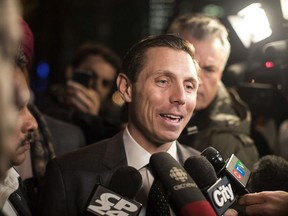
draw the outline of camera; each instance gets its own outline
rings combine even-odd
[[[74,81],[88,88],[91,88],[93,86],[94,80],[94,73],[92,71],[84,70],[74,70],[73,73],[73,78],[72,76],[73,81]]]

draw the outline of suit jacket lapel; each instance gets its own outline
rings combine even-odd
[[[19,182],[19,186],[17,190],[13,193],[10,195],[9,199],[13,206],[16,210],[19,215],[22,216],[30,216],[32,215],[29,207],[27,202],[27,198],[25,190],[25,186],[20,178],[18,178]]]
[[[124,146],[123,139],[123,131],[114,136],[107,144],[106,146],[107,146],[106,152],[104,156],[103,164],[110,169],[114,169],[113,168],[127,165],[127,160]]]
[[[183,165],[186,160],[192,155],[198,155],[201,153],[196,150],[192,149],[187,150],[189,149],[186,149],[190,147],[185,147],[182,145],[177,141],[177,152],[179,159],[180,164]]]

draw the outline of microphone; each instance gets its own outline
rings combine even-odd
[[[216,215],[211,205],[206,199],[196,184],[190,176],[186,172],[182,166],[169,154],[165,152],[161,152],[153,154],[150,158],[150,164],[153,175],[161,181],[168,194],[168,201],[176,215],[183,216],[197,215],[198,216],[214,216]]]
[[[225,161],[224,160],[220,154],[216,149],[212,147],[208,147],[200,154],[202,155],[212,164],[216,172],[218,177],[226,176],[229,180],[231,183],[233,187],[234,194],[240,195],[240,196],[251,192],[247,189],[247,184],[251,173],[249,169],[233,154]]]
[[[137,201],[133,200],[136,195],[140,189],[142,185],[142,177],[138,170],[134,168],[129,166],[124,166],[126,167],[121,167],[114,172],[111,178],[108,188],[101,185],[97,185],[96,189],[87,207],[87,211],[95,215],[101,216],[106,215],[118,215],[133,216],[137,216],[141,210],[142,204],[138,203]]]
[[[230,206],[234,203],[236,199],[234,194],[232,188],[231,184],[226,176],[222,178],[217,179],[216,174],[212,165],[204,156],[192,156],[186,160],[184,164],[184,167],[188,173],[194,180],[205,196],[209,201],[213,207],[218,216],[223,215]]]
[[[253,167],[251,171],[251,175],[250,179],[248,183],[248,188],[253,192],[269,191],[273,191],[280,190],[288,192],[288,161],[284,158],[280,156],[274,155],[266,155],[262,157],[255,163],[254,163]]]

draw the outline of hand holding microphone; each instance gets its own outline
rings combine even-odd
[[[98,216],[109,215],[116,215],[137,216],[141,209],[142,205],[134,200],[133,200],[140,188],[142,184],[142,177],[138,170],[134,168],[129,166],[125,166],[120,168],[113,173],[109,186],[107,188],[101,185],[98,185],[87,207],[87,211],[93,214]]]

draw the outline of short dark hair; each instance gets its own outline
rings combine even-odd
[[[268,155],[264,156],[258,161],[254,164],[252,169],[249,184],[249,188],[252,192],[269,191],[280,190],[287,191],[288,193],[288,161],[283,158],[279,156],[273,155]]]
[[[194,58],[194,53],[195,53],[193,45],[184,39],[174,35],[167,34],[165,35],[148,36],[132,46],[130,50],[128,51],[124,57],[122,67],[122,72],[125,73],[132,83],[137,81],[138,76],[140,71],[141,71],[145,64],[147,59],[146,53],[148,49],[155,47],[164,47],[171,48],[177,50],[183,51],[189,54],[193,60],[197,69],[198,65]]]
[[[114,51],[107,47],[99,43],[85,42],[78,49],[75,54],[71,64],[73,68],[77,68],[78,67],[89,57],[93,55],[101,56],[101,57],[115,68],[117,74],[118,73],[119,73],[121,66],[121,58]]]

